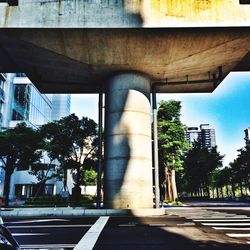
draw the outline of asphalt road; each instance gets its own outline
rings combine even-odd
[[[3,218],[6,226],[8,227],[23,249],[72,249],[81,241],[80,250],[92,249],[89,243],[93,242],[93,249],[98,250],[137,250],[144,249],[156,250],[160,249],[169,250],[187,250],[191,249],[216,250],[243,250],[250,249],[250,208],[244,208],[244,211],[241,207],[227,208],[197,208],[168,208],[168,215],[153,217],[135,217],[131,216],[123,217],[100,217],[62,218],[10,218],[12,219]],[[106,219],[104,224],[102,219]],[[103,223],[103,228],[99,225]]]

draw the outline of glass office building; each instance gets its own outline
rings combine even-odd
[[[41,94],[31,82],[28,78],[22,75],[18,74],[14,77],[13,84],[13,91],[11,103],[12,103],[11,108],[11,116],[10,123],[9,127],[14,127],[17,123],[21,121],[26,121],[27,125],[35,128],[50,121],[51,121],[52,104],[49,98],[45,94]]]
[[[62,118],[63,117],[70,115],[71,97],[69,94],[49,94],[47,95],[50,100],[52,105],[51,116],[51,120],[58,120]]]
[[[40,126],[53,120],[57,120],[70,114],[70,95],[66,94],[49,94],[49,95],[40,93],[39,91],[25,75],[21,73],[12,73],[4,74],[0,73],[0,129],[13,128],[20,122],[24,122],[29,126],[33,128],[37,128]],[[35,194],[38,186],[36,177],[29,174],[30,166],[24,169],[19,169],[14,172],[11,178],[10,194],[10,198],[24,196],[29,197]],[[46,183],[46,189],[43,191],[47,194],[55,194],[62,190],[63,182],[52,179]],[[0,197],[3,193],[3,187],[5,172],[0,167]],[[42,158],[44,163],[49,162],[48,158],[46,155]],[[69,178],[69,187],[72,185],[73,181]]]

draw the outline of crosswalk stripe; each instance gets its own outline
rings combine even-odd
[[[74,250],[91,250],[93,249],[96,242],[101,233],[109,219],[109,216],[101,216],[95,223],[88,231],[78,243],[74,248]]]
[[[207,226],[250,226],[250,223],[201,223],[202,225]]]
[[[250,221],[250,219],[246,219],[242,218],[243,219],[196,219],[192,221],[199,222],[243,222]]]
[[[212,227],[213,229],[218,230],[229,230],[244,231],[250,231],[250,228],[249,227],[245,228],[230,227]]]
[[[246,218],[250,218],[248,216],[244,215],[231,216],[219,215],[207,216],[209,215],[205,216],[199,216],[196,215],[192,216],[185,216],[186,218],[197,219],[202,219],[217,218],[215,219],[226,218],[224,219],[229,218],[229,219],[232,218],[239,218],[237,219],[244,218],[242,219]]]
[[[250,233],[248,234],[242,234],[232,233],[228,233],[230,234],[225,234],[230,237],[235,237],[236,238],[241,237],[245,238],[246,237],[250,237]]]

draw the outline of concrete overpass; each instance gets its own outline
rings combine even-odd
[[[212,92],[230,71],[249,71],[250,61],[250,14],[250,5],[240,5],[238,0],[205,1],[201,0],[123,0],[92,1],[82,0],[19,0],[18,6],[10,6],[6,3],[0,5],[0,72],[24,72],[41,91],[49,93],[98,93],[102,88],[105,92],[106,104],[105,177],[105,207],[120,208],[153,207],[150,107],[150,95],[151,91],[164,93],[177,92]]]

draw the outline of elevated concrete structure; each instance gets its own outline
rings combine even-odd
[[[99,84],[105,82],[113,73],[135,71],[147,74],[151,82],[159,81],[164,82],[169,81],[168,85],[157,86],[157,92],[211,92],[216,86],[213,80],[213,73],[219,78],[219,67],[222,66],[222,75],[223,79],[231,70],[245,70],[249,69],[250,28],[194,28],[138,29],[4,29],[0,30],[0,58],[1,62],[0,67],[0,72],[25,72],[42,92],[83,93],[98,93]],[[193,80],[208,80],[210,71],[210,81],[192,83]]]
[[[105,201],[106,206],[118,208],[152,207],[152,181],[150,175],[151,158],[149,96],[152,89],[156,92],[212,92],[230,71],[249,70],[250,66],[250,14],[250,5],[240,5],[238,0],[175,0],[109,0],[105,1],[69,0],[19,0],[18,7],[11,7],[6,4],[0,4],[0,72],[24,72],[41,91],[49,93],[98,93],[101,85],[104,86],[108,103],[106,113],[106,129],[107,133],[105,149],[106,161],[105,174],[106,178],[105,187],[106,192]]]
[[[123,73],[112,77],[109,81],[106,93],[106,157],[105,182],[105,203],[108,207],[119,208],[134,208],[139,207],[144,208],[153,207],[152,172],[151,130],[150,113],[150,92],[151,88],[149,79],[144,76],[139,75],[135,73]]]

